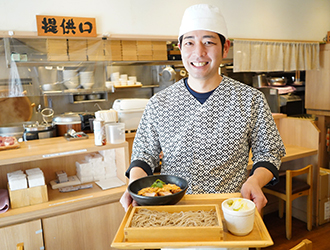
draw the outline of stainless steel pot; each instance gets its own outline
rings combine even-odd
[[[285,86],[287,82],[287,78],[285,77],[269,77],[268,80],[268,84],[271,86]]]
[[[51,124],[43,124],[33,123],[35,124],[28,123],[30,124],[24,124],[24,128],[25,128],[23,135],[23,140],[25,141],[38,139],[42,139],[54,137],[56,136],[56,130],[55,125]]]
[[[268,86],[267,79],[265,74],[260,74],[253,76],[253,87],[258,88],[266,86]]]
[[[159,75],[162,76],[163,80],[166,81],[171,81],[175,79],[176,73],[174,69],[170,66],[166,66]]]
[[[60,136],[65,135],[63,134],[67,133],[68,129],[73,129],[78,132],[80,132],[82,128],[81,127],[81,118],[79,114],[68,112],[70,113],[65,113],[54,118],[53,121],[56,125],[57,135]]]
[[[23,123],[11,123],[9,124],[1,125],[0,128],[0,136],[13,136],[17,139],[22,138],[24,130]]]

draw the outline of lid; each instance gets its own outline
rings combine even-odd
[[[32,124],[24,125],[24,127],[26,132],[39,131],[51,130],[55,127],[51,124],[40,124],[34,123],[36,124]]]
[[[58,125],[76,124],[82,123],[81,122],[81,118],[79,114],[70,112],[69,113],[65,113],[61,115],[57,116],[53,119],[53,122]]]
[[[144,98],[129,98],[125,99],[116,99],[113,104],[113,109],[122,111],[123,110],[128,110],[135,109],[133,110],[139,109],[140,111],[140,109],[144,110],[149,100],[150,99]]]
[[[28,121],[31,119],[32,115],[32,105],[28,97],[26,96],[16,96],[14,97],[8,96],[9,90],[0,90],[0,125],[2,125],[12,123],[23,122]]]

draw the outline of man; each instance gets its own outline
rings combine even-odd
[[[170,174],[180,176],[187,179],[189,186],[186,194],[219,193],[241,192],[242,196],[254,201],[259,211],[266,205],[267,201],[261,189],[265,184],[272,184],[277,182],[281,159],[285,154],[285,149],[273,119],[269,108],[262,93],[255,89],[218,73],[222,59],[226,57],[230,46],[225,22],[218,8],[207,4],[200,4],[189,7],[185,12],[182,21],[179,34],[179,43],[183,63],[189,74],[188,78],[179,81],[153,96],[147,105],[134,140],[131,164],[126,174],[131,181],[152,174],[154,168],[158,166],[159,160],[159,152],[163,152],[161,174]],[[122,206],[127,209],[130,204],[137,205],[126,190],[121,199]],[[252,150],[254,164],[249,178],[247,174],[247,166],[250,149]]]

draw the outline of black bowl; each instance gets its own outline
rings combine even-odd
[[[186,180],[180,177],[175,176],[171,175],[152,175],[154,176],[149,176],[138,179],[129,184],[128,191],[133,199],[140,205],[142,206],[165,205],[173,205],[180,201],[185,194],[188,187],[188,184]],[[154,183],[158,178],[167,184],[174,184],[180,187],[182,191],[171,195],[151,197],[138,195],[138,191],[144,188],[149,187]]]

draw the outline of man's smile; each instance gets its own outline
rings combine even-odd
[[[208,64],[208,62],[192,62],[191,64],[196,67],[200,67],[204,66]]]

